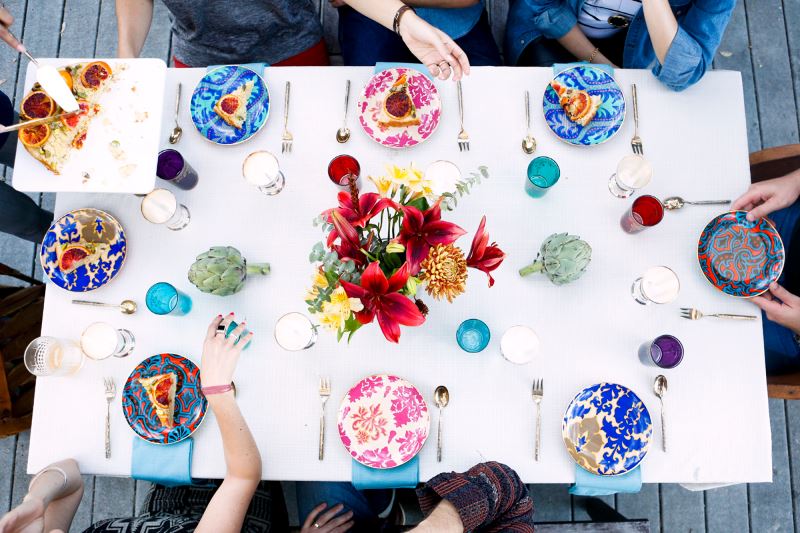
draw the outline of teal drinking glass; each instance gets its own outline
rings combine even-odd
[[[468,319],[461,323],[456,333],[456,339],[460,347],[465,351],[469,353],[476,353],[480,352],[486,348],[491,338],[490,331],[487,325],[482,321],[478,319]]]
[[[159,315],[184,315],[188,314],[192,307],[192,302],[189,296],[179,291],[171,284],[164,282],[158,282],[149,288],[146,295],[146,307],[153,313]]]
[[[528,195],[535,198],[542,197],[551,187],[557,183],[560,177],[560,169],[557,163],[551,158],[544,156],[540,156],[533,159],[529,164],[527,170],[527,180],[525,184],[525,188]]]
[[[235,321],[231,321],[226,331],[225,336],[227,339],[239,324]],[[248,335],[250,332],[246,327],[239,337],[236,342],[241,339]],[[242,351],[246,349],[251,345],[252,341],[248,341],[247,344],[242,347]]]

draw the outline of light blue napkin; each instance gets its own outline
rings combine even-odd
[[[352,484],[357,490],[374,489],[407,488],[415,488],[419,482],[419,460],[417,456],[403,465],[390,469],[379,469],[368,467],[352,459]]]
[[[636,493],[640,492],[642,484],[641,477],[641,470],[640,466],[625,474],[614,476],[604,476],[592,474],[579,466],[575,464],[576,475],[575,477],[576,481],[569,489],[570,494],[582,496],[597,496],[610,495],[618,493]]]
[[[433,79],[427,68],[423,65],[414,63],[394,62],[378,62],[375,66],[374,73],[378,73],[384,70],[391,68],[405,68],[412,69],[418,71],[422,73],[431,79]]]
[[[614,71],[612,65],[591,63],[583,61],[585,62],[561,63],[555,63],[552,68],[553,68],[554,77],[565,70],[579,66],[590,66],[598,69],[605,72],[611,76],[613,76]]]
[[[131,465],[131,478],[149,481],[170,487],[192,484],[191,472],[193,439],[189,438],[175,444],[163,445],[150,443],[134,435]]]
[[[270,65],[266,63],[247,63],[249,64],[244,64],[236,65],[242,67],[247,68],[255,72],[260,75],[264,75],[265,68]],[[207,73],[215,69],[226,65],[211,65],[207,67]]]

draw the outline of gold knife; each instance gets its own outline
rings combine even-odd
[[[43,118],[22,122],[8,126],[0,126],[0,133],[4,133],[21,129],[25,127],[34,126],[51,123],[64,117],[67,117],[78,113],[79,111],[64,113]]]

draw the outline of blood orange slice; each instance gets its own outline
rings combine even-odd
[[[62,77],[71,91],[73,88],[73,78],[71,74],[66,70],[59,70],[59,73]]]
[[[111,76],[112,71],[109,65],[101,60],[87,64],[81,72],[81,81],[84,86],[88,88],[97,88],[107,79]]]
[[[232,114],[236,111],[239,106],[239,102],[237,98],[233,96],[229,96],[225,98],[220,102],[220,107],[224,112],[228,114]]]
[[[168,374],[165,378],[158,382],[155,389],[155,401],[165,407],[169,405],[169,394],[172,384],[172,378]]]
[[[86,258],[90,253],[88,249],[79,245],[73,245],[62,253],[59,263],[59,268],[64,272],[70,272],[76,263]]]
[[[33,119],[44,118],[53,114],[55,110],[55,103],[43,90],[33,90],[25,97],[20,106],[21,114],[24,118]]]
[[[67,127],[71,129],[77,126],[81,118],[87,114],[89,109],[89,104],[86,100],[78,99],[77,102],[78,102],[80,111],[61,118],[61,122]]]
[[[397,118],[403,118],[410,114],[412,108],[410,98],[406,92],[393,92],[386,98],[385,105],[386,112],[391,116]]]
[[[41,125],[22,128],[19,132],[19,139],[25,146],[33,148],[42,146],[48,139],[51,133],[50,127],[46,124],[41,124]]]
[[[72,142],[72,146],[76,148],[76,149],[80,149],[82,148],[84,143],[87,136],[87,132],[84,131],[84,132],[78,135]]]

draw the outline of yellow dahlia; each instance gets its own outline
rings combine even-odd
[[[425,260],[421,263],[422,273],[421,278],[425,282],[427,293],[437,300],[445,298],[450,302],[456,297],[464,292],[466,288],[467,270],[467,263],[462,251],[451,244],[445,245],[437,244],[431,248]]]

